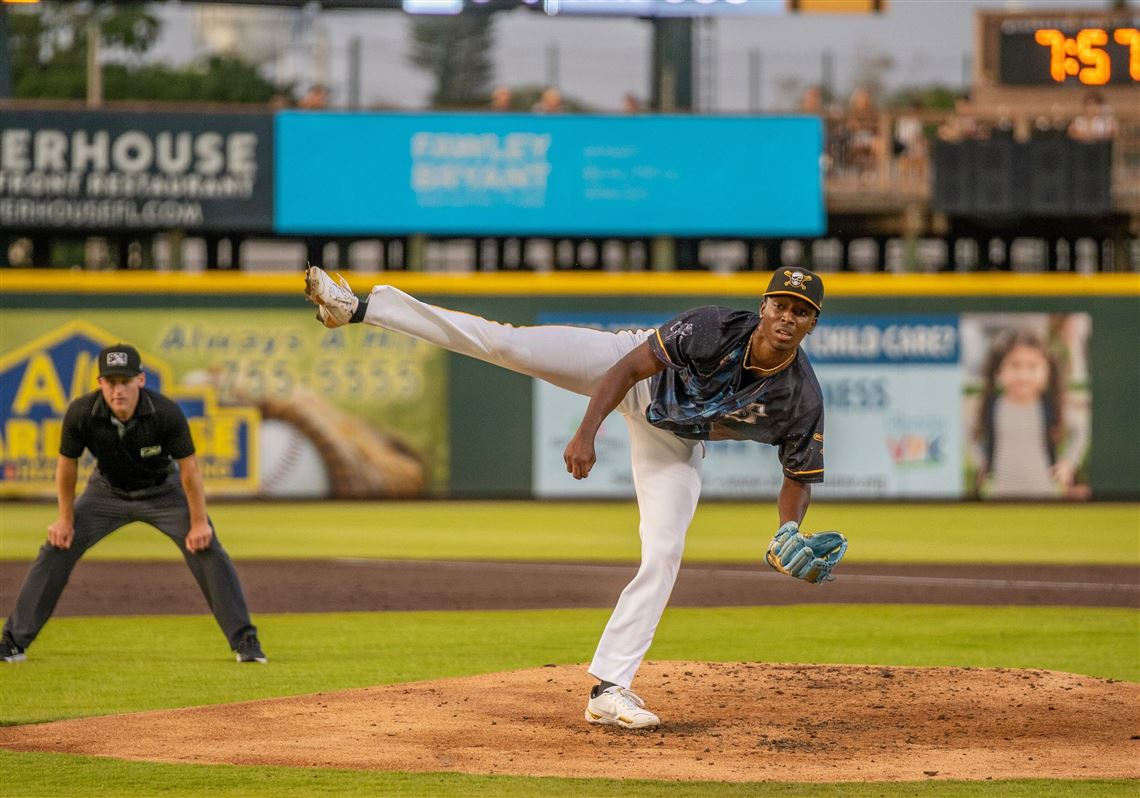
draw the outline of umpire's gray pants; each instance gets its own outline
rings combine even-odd
[[[129,523],[139,521],[152,525],[176,543],[200,588],[216,620],[233,649],[247,631],[255,631],[234,565],[215,533],[207,549],[192,554],[186,550],[185,541],[190,529],[189,506],[177,473],[173,473],[165,484],[136,498],[128,498],[113,489],[99,471],[94,471],[85,490],[76,500],[74,511],[74,539],[69,549],[56,548],[46,541],[22,584],[14,609],[2,629],[20,648],[27,648],[51,616],[75,565],[86,551],[109,534]]]

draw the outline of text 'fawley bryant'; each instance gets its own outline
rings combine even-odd
[[[129,130],[114,136],[105,130],[78,130],[70,133],[57,129],[41,129],[7,128],[0,131],[0,170],[11,173],[104,173],[141,174],[153,171],[168,175],[197,174],[205,176],[230,175],[251,176],[256,173],[257,134],[252,132],[217,133],[161,132],[153,135],[140,130]]]
[[[492,133],[473,134],[463,133],[440,133],[420,132],[413,135],[411,141],[411,153],[414,159],[428,158],[447,160],[524,160],[545,159],[551,144],[551,135],[516,132],[503,135]]]

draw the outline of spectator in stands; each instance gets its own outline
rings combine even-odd
[[[866,88],[860,87],[854,90],[849,100],[849,109],[846,121],[845,152],[845,162],[860,176],[869,176],[874,172],[881,149],[881,144],[878,132],[878,114],[871,94]]]
[[[833,169],[846,150],[846,127],[839,121],[827,118],[822,89],[818,86],[813,85],[806,88],[801,97],[798,111],[803,114],[824,117],[824,146],[825,150],[823,166],[828,177],[832,176]]]
[[[977,138],[1003,140],[1012,140],[1018,135],[1017,124],[1007,105],[999,104],[996,109],[997,115],[997,120],[991,124],[978,123],[978,127],[975,136]],[[1022,130],[1020,138],[1024,138],[1024,130]]]
[[[298,107],[302,109],[313,110],[326,109],[329,105],[329,96],[327,88],[323,84],[314,83],[298,103]]]
[[[623,94],[622,103],[622,107],[623,113],[632,115],[642,113],[644,109],[641,102],[637,96],[630,92]]]
[[[819,86],[812,85],[806,88],[801,98],[799,109],[801,113],[811,115],[822,115],[824,111],[824,106],[822,92]]]
[[[538,101],[531,109],[537,113],[559,113],[563,111],[562,97],[560,91],[555,87],[551,86],[546,88],[542,93]]]
[[[927,144],[922,119],[920,115],[923,108],[922,101],[913,98],[909,104],[909,111],[900,115],[895,122],[894,137],[894,154],[896,155],[899,175],[905,182],[925,181],[927,162]]]
[[[1053,103],[1050,115],[1040,115],[1034,121],[1031,137],[1036,140],[1055,139],[1063,139],[1067,134],[1070,123],[1059,104]]]
[[[1094,142],[1111,140],[1116,132],[1116,122],[1112,111],[1099,91],[1090,91],[1086,96],[1083,103],[1084,110],[1082,114],[1074,118],[1068,129],[1069,136],[1075,140],[1083,142]]]
[[[939,139],[946,142],[955,143],[971,139],[984,138],[985,134],[973,113],[969,97],[955,99],[954,108],[954,114],[946,119],[939,127],[937,133]]]
[[[500,85],[495,87],[492,91],[490,99],[490,110],[498,112],[507,112],[511,110],[512,93],[510,88],[505,85]]]
[[[293,98],[289,93],[283,92],[277,92],[269,101],[269,105],[272,111],[284,110],[293,106]]]

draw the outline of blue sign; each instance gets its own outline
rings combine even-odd
[[[286,112],[276,118],[275,231],[285,234],[385,234],[770,236],[819,235],[825,231],[825,216],[821,170],[822,128],[816,117],[553,116],[513,114],[365,114]]]

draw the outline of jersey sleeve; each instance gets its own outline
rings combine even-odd
[[[78,399],[69,405],[65,413],[62,424],[59,451],[60,456],[72,459],[77,459],[81,457],[86,447],[84,440],[82,425],[86,412]]]
[[[171,458],[178,460],[195,454],[195,448],[188,423],[184,414],[176,403],[171,402],[174,411],[169,413],[166,435],[167,439],[165,444],[166,450]]]
[[[796,481],[808,483],[819,483],[824,481],[824,415],[822,403],[811,416],[804,417],[790,429],[788,433],[780,440],[778,447],[778,455],[785,476]]]
[[[719,363],[719,347],[721,343],[721,309],[713,306],[705,306],[686,311],[660,326],[648,340],[651,349],[657,358],[669,368],[702,372],[710,365]]]

